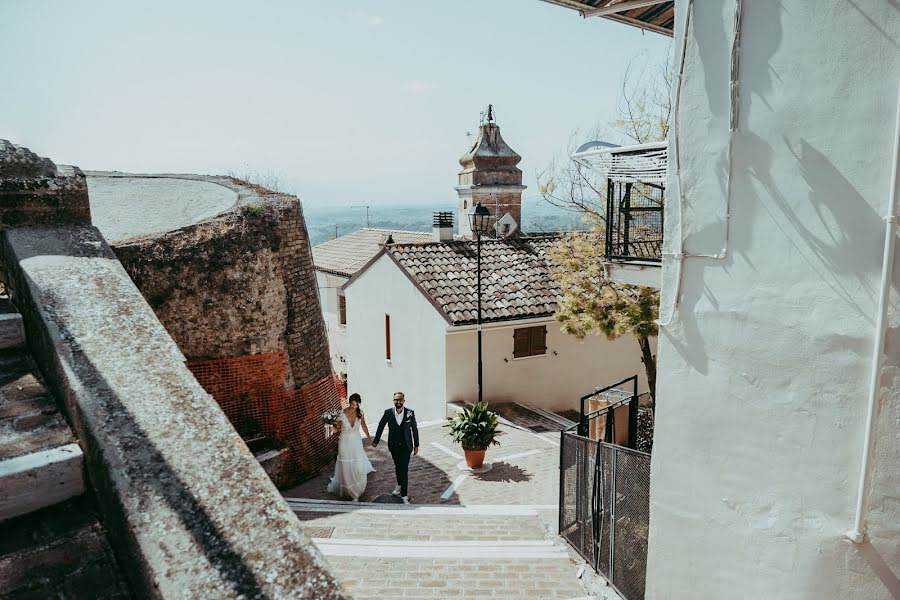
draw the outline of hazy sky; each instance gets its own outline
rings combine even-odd
[[[4,0],[0,4],[0,135],[59,162],[87,169],[150,172],[218,173],[255,171],[277,173],[284,187],[307,203],[337,205],[436,202],[454,198],[458,161],[470,144],[465,132],[476,132],[480,110],[493,102],[504,139],[522,156],[528,195],[535,192],[534,173],[564,148],[571,133],[613,120],[624,69],[631,59],[658,61],[668,54],[671,39],[601,19],[582,20],[576,12],[535,0],[377,0],[236,2],[158,1],[153,2]]]

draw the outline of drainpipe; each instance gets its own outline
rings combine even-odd
[[[884,218],[886,224],[883,260],[879,303],[869,385],[868,405],[862,458],[854,527],[846,535],[855,544],[861,544],[866,538],[865,507],[867,491],[870,481],[874,423],[880,386],[881,360],[884,349],[886,326],[886,315],[891,285],[890,278],[892,272],[895,236],[896,209],[900,192],[900,88],[898,88],[898,100],[893,157],[891,191],[887,213]]]

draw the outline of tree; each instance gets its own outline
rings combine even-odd
[[[555,206],[581,213],[590,230],[586,233],[564,234],[550,255],[554,263],[553,275],[561,287],[563,297],[555,317],[562,325],[561,330],[582,340],[588,334],[605,335],[611,340],[631,333],[638,341],[654,408],[656,385],[656,360],[650,346],[649,338],[658,335],[659,291],[651,288],[621,284],[609,278],[603,255],[606,223],[605,210],[605,187],[599,176],[586,167],[568,158],[576,150],[577,131],[570,139],[565,157],[557,156],[545,170],[537,174],[539,192],[544,200]],[[665,64],[651,65],[646,59],[641,66],[635,58],[629,65],[624,76],[618,110],[619,114],[611,128],[632,142],[643,143],[667,139],[671,109],[670,99],[672,86],[671,72]],[[603,128],[594,128],[592,139],[598,139]]]
[[[602,334],[611,340],[627,334],[634,334],[640,348],[652,401],[655,407],[656,375],[656,363],[648,338],[658,335],[659,291],[652,288],[616,283],[609,278],[603,254],[604,226],[598,221],[588,233],[575,232],[563,235],[549,255],[555,266],[550,271],[562,289],[562,300],[555,316],[563,332],[581,339],[590,334]]]

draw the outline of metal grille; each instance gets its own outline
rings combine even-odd
[[[660,261],[662,254],[663,228],[663,209],[666,191],[662,185],[643,182],[630,182],[616,181],[609,179],[607,186],[606,256],[611,259],[626,260]]]
[[[595,441],[565,430],[561,435],[560,468],[560,496],[559,529],[562,536],[598,572],[605,576],[627,600],[642,600],[644,596],[649,516],[649,483],[650,455],[618,446]]]

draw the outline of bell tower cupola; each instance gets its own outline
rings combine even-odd
[[[521,193],[526,188],[522,184],[522,172],[516,165],[521,161],[521,157],[507,145],[501,136],[499,127],[495,121],[493,108],[490,104],[482,118],[477,137],[472,147],[458,160],[463,168],[458,175],[458,186],[455,188],[459,197],[459,230],[461,235],[471,238],[471,229],[467,213],[470,208],[479,202],[491,211],[491,225],[509,214],[516,227],[521,229]]]

